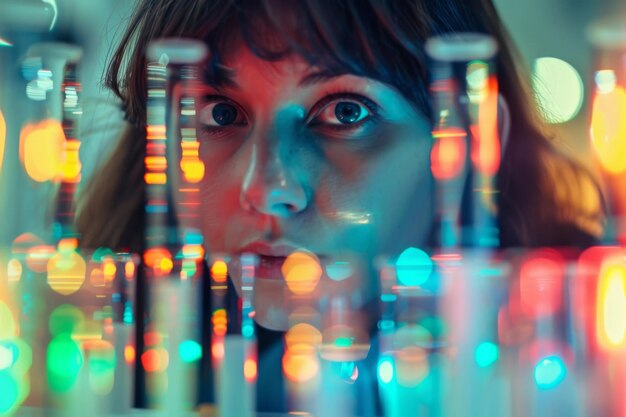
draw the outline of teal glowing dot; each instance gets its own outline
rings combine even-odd
[[[111,249],[103,247],[101,247],[96,249],[93,253],[91,257],[92,261],[97,262],[102,262],[107,258],[114,258],[115,254]]]
[[[346,279],[353,275],[353,270],[349,262],[341,261],[337,261],[326,266],[326,272],[329,278],[336,281],[341,281]]]
[[[382,294],[380,297],[382,302],[394,302],[397,300],[397,296],[394,294]]]
[[[484,368],[488,367],[493,364],[498,360],[499,354],[499,349],[497,345],[493,343],[489,342],[482,342],[476,349],[475,354],[475,358],[476,362],[480,367]]]
[[[242,327],[242,335],[247,338],[249,338],[253,336],[254,334],[254,325],[251,323],[247,323],[249,324],[244,324]]]
[[[538,387],[542,389],[550,389],[559,385],[566,375],[566,367],[562,359],[557,356],[551,356],[543,359],[535,366],[534,373],[535,381]]]
[[[352,346],[353,344],[353,339],[349,337],[338,337],[335,341],[334,343],[335,347],[342,348],[348,348]]]
[[[378,375],[379,379],[383,384],[387,384],[391,382],[393,378],[394,374],[394,367],[393,363],[391,359],[381,359],[378,365]]]
[[[18,402],[19,396],[19,388],[17,383],[13,377],[7,372],[0,372],[0,415],[7,413],[11,410],[16,407]]]
[[[194,362],[198,360],[202,357],[202,349],[200,345],[196,341],[190,340],[184,340],[179,346],[179,351],[180,357],[183,362],[190,363]]]
[[[433,269],[433,264],[428,254],[421,250],[416,248],[410,247],[403,251],[398,258],[396,262],[397,276],[401,284],[407,286],[416,286],[423,285],[428,279]]]

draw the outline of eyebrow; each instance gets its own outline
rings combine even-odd
[[[346,72],[338,71],[324,70],[319,71],[315,71],[311,73],[306,75],[299,81],[298,86],[308,86],[319,83],[326,82],[330,81],[341,76],[346,75]]]
[[[217,67],[205,72],[204,81],[208,84],[218,88],[240,89],[241,88],[235,79],[235,71],[232,69],[221,65]],[[306,75],[298,82],[298,86],[305,87],[320,83],[327,82],[347,74],[345,71],[334,71],[326,69],[324,70],[314,71]]]

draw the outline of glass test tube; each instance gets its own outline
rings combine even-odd
[[[201,308],[199,288],[202,274],[203,251],[201,235],[188,218],[178,216],[179,212],[171,202],[178,201],[178,193],[185,189],[188,177],[181,178],[179,171],[181,163],[181,135],[183,142],[195,142],[195,102],[198,66],[206,58],[206,48],[201,41],[181,39],[163,39],[150,43],[147,53],[148,95],[146,136],[145,179],[147,195],[145,249],[143,256],[143,276],[137,285],[143,299],[141,312],[145,317],[137,331],[137,356],[142,365],[137,373],[137,406],[154,405],[175,413],[194,408],[196,399],[196,367],[200,359],[199,326]],[[197,206],[188,206],[185,214],[197,223]],[[166,366],[156,366],[166,356]]]
[[[218,411],[218,416],[236,416],[249,417],[255,415],[256,397],[256,385],[258,368],[257,357],[257,347],[254,323],[254,312],[253,301],[256,269],[258,265],[258,259],[254,254],[228,255],[211,254],[209,260],[211,284],[211,334],[211,351],[214,375],[215,401]]]
[[[433,137],[434,142],[431,152],[431,169],[437,183],[437,202],[440,227],[439,244],[443,247],[454,247],[462,243],[467,246],[498,247],[499,237],[496,220],[496,201],[495,178],[499,167],[501,150],[498,129],[498,94],[497,79],[494,66],[494,58],[498,47],[493,38],[483,34],[465,33],[430,38],[426,44],[426,50],[432,60],[431,79],[434,118]]]
[[[439,312],[442,290],[442,280],[429,255],[420,249],[413,248],[397,257],[380,257],[377,261],[381,291],[380,299],[382,316],[378,324],[380,332],[379,339],[379,356],[377,368],[378,386],[385,416],[393,417],[404,416],[442,416],[442,410],[444,382],[443,378],[449,365],[446,357],[447,343],[445,330],[446,326]]]
[[[588,31],[588,37],[594,49],[594,75],[590,133],[591,145],[604,180],[609,212],[608,223],[605,229],[605,240],[609,245],[618,242],[622,245],[626,243],[626,156],[626,35],[625,16],[616,16],[611,18],[600,20],[591,25]]]

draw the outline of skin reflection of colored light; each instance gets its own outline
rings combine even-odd
[[[498,360],[499,354],[499,349],[497,345],[493,343],[489,342],[483,342],[476,348],[475,355],[475,359],[478,366],[484,368],[488,367],[493,364]]]
[[[169,355],[166,349],[160,348],[152,348],[143,353],[141,357],[141,362],[146,372],[157,372],[164,371],[167,369],[169,362]]]
[[[398,258],[396,262],[397,276],[401,284],[407,286],[416,286],[424,284],[429,278],[433,268],[433,263],[429,256],[423,250],[411,247],[403,251]]]
[[[617,174],[626,171],[626,92],[621,86],[617,86],[605,92],[598,92],[595,97],[593,103],[591,127],[591,139],[592,145],[596,153],[603,168],[610,173]]]
[[[249,358],[244,361],[244,377],[248,382],[252,382],[256,380],[257,374],[257,365],[256,360],[252,359]]]
[[[393,380],[394,372],[394,366],[392,360],[388,358],[381,360],[378,365],[378,377],[381,382],[385,384],[389,383]]]
[[[294,295],[306,295],[313,292],[319,282],[322,272],[318,258],[313,254],[301,251],[296,251],[289,255],[285,260],[281,268],[281,270],[288,288]]]
[[[134,346],[130,345],[126,345],[124,349],[124,356],[125,362],[129,365],[133,364],[135,360],[136,356],[136,352]]]
[[[52,257],[48,263],[48,285],[56,292],[63,295],[69,295],[79,290],[85,280],[86,270],[86,264],[83,258],[77,252],[73,252],[68,254],[64,254],[58,253]]]
[[[226,282],[228,271],[227,263],[221,260],[217,260],[219,261],[214,262],[212,266],[210,271],[211,275],[215,282],[222,283]]]
[[[222,309],[217,309],[213,314],[211,319],[213,327],[213,334],[220,336],[224,336],[227,331],[227,326],[228,320],[226,310]]]
[[[544,258],[539,255],[539,257],[527,259],[523,264],[520,271],[520,295],[523,308],[525,312],[534,316],[543,316],[553,314],[561,308],[562,300],[562,292],[564,268],[563,261],[559,259]]]
[[[612,262],[608,260],[601,270],[598,287],[597,304],[597,334],[600,345],[607,349],[611,349],[620,348],[626,345],[626,265],[617,258]]]
[[[18,282],[21,278],[23,270],[22,269],[22,264],[19,260],[15,259],[10,259],[7,265],[7,277],[9,282]]]
[[[180,343],[179,349],[179,353],[180,357],[183,362],[190,363],[194,362],[198,360],[202,357],[202,349],[200,345],[196,341],[190,340],[186,340]]]
[[[461,129],[452,128],[433,132],[433,136],[435,139],[431,152],[431,170],[435,178],[439,180],[449,180],[458,176],[461,172],[464,166],[467,152],[466,137],[466,132]]]
[[[562,359],[557,356],[550,356],[540,360],[535,367],[534,374],[535,382],[540,389],[550,389],[559,385],[566,375],[566,367]]]
[[[49,119],[36,124],[26,125],[22,130],[20,137],[20,157],[29,176],[34,180],[38,182],[43,182],[58,179],[60,180],[65,140],[65,136],[61,124],[55,120]]]

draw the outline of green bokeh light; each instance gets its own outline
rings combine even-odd
[[[85,317],[81,310],[72,305],[64,304],[56,308],[50,315],[48,324],[50,333],[54,336],[62,334],[73,334],[83,329],[85,322]]]
[[[47,373],[49,386],[54,392],[63,393],[69,391],[75,383],[80,370],[83,365],[83,356],[80,347],[71,338],[68,334],[62,334],[57,336],[50,342],[47,352]]]

